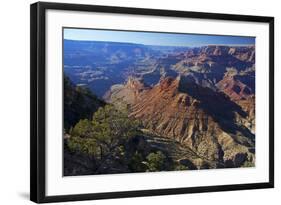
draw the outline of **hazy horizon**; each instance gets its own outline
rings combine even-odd
[[[188,47],[196,47],[212,45],[231,46],[250,46],[255,45],[255,37],[235,36],[218,35],[194,34],[165,33],[151,32],[133,31],[129,31],[90,29],[82,29],[64,28],[64,40],[90,41],[106,42],[125,43],[141,44],[145,45],[158,46],[165,46]]]

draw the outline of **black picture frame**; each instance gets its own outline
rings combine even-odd
[[[84,200],[91,200],[115,198],[148,196],[205,192],[240,190],[251,189],[274,188],[274,17],[223,14],[166,10],[147,9],[88,5],[75,4],[55,3],[39,2],[31,5],[30,10],[30,95],[30,160],[30,200],[39,203]],[[261,22],[269,24],[269,103],[269,167],[269,181],[261,183],[237,184],[233,184],[216,186],[209,186],[186,188],[176,188],[152,190],[130,191],[99,193],[80,194],[52,196],[46,196],[45,187],[46,183],[45,178],[46,174],[45,155],[45,151],[46,141],[45,137],[46,129],[45,124],[46,104],[45,57],[45,39],[46,11],[47,9],[74,11],[131,14],[153,16],[161,16],[202,19],[228,20],[236,21]]]

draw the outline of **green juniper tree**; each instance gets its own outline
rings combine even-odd
[[[82,152],[93,156],[97,159],[101,161],[124,154],[124,149],[123,145],[132,137],[138,134],[140,123],[136,120],[128,118],[128,113],[126,109],[115,108],[113,105],[106,105],[93,114],[93,118],[91,121],[85,119],[80,121],[75,125],[70,134],[71,136],[68,142],[69,147],[73,150],[77,150]]]
[[[166,156],[160,151],[155,152],[157,153],[151,153],[146,157],[147,161],[148,171],[160,171],[164,169],[164,167]]]

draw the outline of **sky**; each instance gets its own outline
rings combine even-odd
[[[64,28],[64,39],[74,40],[93,41],[101,41],[122,42],[142,44],[147,45],[170,46],[187,46],[192,47],[208,45],[250,45],[255,44],[255,37],[230,36],[211,35],[189,34],[161,33],[151,32],[140,32],[128,31],[106,30],[86,29],[82,29]]]

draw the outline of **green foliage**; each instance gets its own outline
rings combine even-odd
[[[71,137],[68,141],[68,145],[71,150],[76,150],[85,153],[93,155],[99,155],[101,151],[101,149],[98,145],[98,143],[96,139],[92,137],[93,132],[92,125],[91,121],[86,119],[82,120],[80,120],[71,131],[70,133]]]
[[[145,172],[147,170],[147,166],[145,164],[143,156],[142,156],[137,150],[132,157],[130,161],[128,167],[129,165],[130,170],[137,172]]]
[[[128,114],[127,110],[120,110],[111,105],[107,105],[103,108],[99,108],[99,110],[94,113],[92,122],[94,133],[95,138],[105,145],[108,145],[109,149],[113,148],[118,145],[121,141],[127,140],[138,133],[139,121],[128,118]]]
[[[99,108],[97,112],[95,112],[91,121],[86,119],[79,121],[70,132],[71,137],[68,141],[69,148],[72,150],[76,150],[93,156],[97,159],[101,160],[116,155],[124,155],[125,151],[123,145],[129,139],[137,134],[139,129],[139,125],[138,121],[128,118],[128,114],[126,110],[120,110],[111,105],[106,105],[106,106]]]
[[[255,167],[255,163],[250,161],[246,160],[241,167]]]
[[[82,119],[84,120],[80,120],[75,126],[73,130],[72,128],[70,133],[71,135],[71,136],[75,137],[88,138],[90,137],[93,131],[92,128],[91,121],[90,121],[86,119]]]
[[[148,171],[159,171],[163,170],[166,157],[165,156],[161,151],[157,151],[156,153],[151,153],[146,157],[147,161]]]
[[[186,170],[189,169],[185,166],[181,164],[178,164],[174,166],[174,170],[178,171],[182,170]]]

